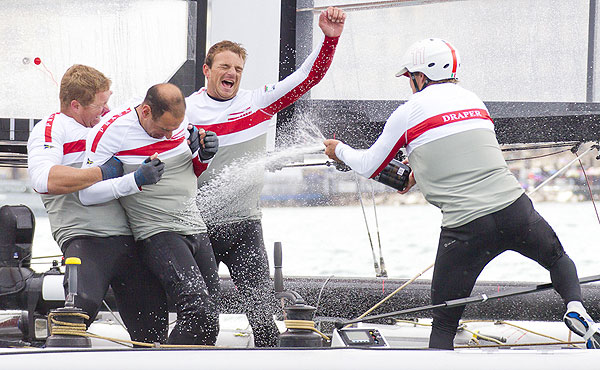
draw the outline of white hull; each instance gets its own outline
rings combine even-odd
[[[470,369],[503,370],[510,369],[547,370],[558,369],[591,368],[600,361],[600,351],[577,349],[545,350],[526,350],[522,351],[504,350],[462,349],[453,351],[438,351],[422,350],[330,348],[322,349],[212,349],[191,350],[183,349],[153,349],[131,350],[107,349],[101,350],[4,350],[0,355],[3,369],[36,369],[53,364],[64,364],[69,367],[79,369],[141,369],[145,370],[160,369],[251,369],[318,369],[339,370],[372,368],[383,369],[458,369],[465,370]]]
[[[101,339],[92,339],[92,349],[72,349],[56,348],[34,349],[0,349],[0,361],[5,369],[36,369],[48,364],[67,363],[78,369],[185,369],[190,368],[221,369],[359,369],[370,367],[381,369],[516,369],[568,369],[600,363],[600,351],[582,349],[582,345],[552,344],[558,341],[579,341],[580,337],[570,337],[570,332],[562,322],[512,322],[502,324],[482,321],[465,323],[466,330],[460,330],[454,343],[458,347],[454,352],[426,350],[430,329],[428,320],[420,320],[418,324],[410,323],[399,323],[395,325],[372,325],[362,324],[362,327],[377,328],[392,348],[350,348],[346,347],[307,349],[276,348],[270,349],[252,348],[252,334],[244,315],[221,315],[221,329],[216,348],[204,349],[175,349],[167,348],[133,349]],[[113,338],[129,339],[127,333],[114,319],[111,314],[103,312],[88,331],[92,333]],[[476,337],[473,332],[500,339],[511,347],[462,348],[478,344],[486,346],[495,344]],[[282,331],[284,323],[278,322]],[[537,345],[524,346],[533,343]]]

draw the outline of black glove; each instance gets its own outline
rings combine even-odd
[[[119,159],[114,156],[112,156],[109,160],[99,167],[101,171],[102,175],[102,180],[105,180],[122,176],[124,172],[122,163]]]
[[[217,136],[215,132],[210,131],[206,131],[206,135],[204,138],[204,145],[200,149],[199,156],[201,160],[207,160],[213,158],[216,153],[217,153],[219,145],[219,141]]]
[[[194,126],[192,126],[192,128],[187,130],[189,131],[190,135],[188,139],[190,141],[189,146],[192,153],[193,154],[197,152],[199,150],[200,146],[200,142],[199,133],[198,129]]]
[[[164,163],[157,158],[151,160],[149,156],[137,169],[134,174],[134,178],[138,187],[145,185],[149,185],[157,183],[161,178],[164,171]]]

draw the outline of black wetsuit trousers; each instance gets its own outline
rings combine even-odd
[[[276,304],[273,283],[270,277],[268,259],[264,244],[261,220],[249,220],[240,222],[221,225],[214,225],[207,227],[213,249],[218,263],[222,262],[228,267],[232,279],[238,291],[242,295],[245,312],[252,329],[254,337],[254,343],[256,347],[275,347],[278,343],[279,331],[274,321],[273,316],[276,311]]]
[[[563,247],[550,225],[537,213],[528,196],[524,194],[509,206],[499,211],[479,218],[465,225],[455,228],[442,227],[434,269],[431,292],[432,304],[439,304],[445,301],[469,296],[480,273],[489,262],[504,251],[511,250],[519,253],[537,262],[549,271],[553,286],[565,303],[576,300],[581,301],[581,291],[575,266],[571,259],[565,254]],[[453,342],[459,321],[464,311],[464,307],[433,309],[433,326],[428,347],[442,349],[453,349]]]
[[[80,237],[69,240],[63,246],[63,251],[65,258],[76,257],[81,259],[81,264],[78,268],[77,296],[75,298],[75,306],[86,312],[91,317],[85,322],[88,326],[93,322],[101,306],[110,285],[116,300],[118,311],[129,333],[132,340],[149,343],[165,341],[167,336],[167,326],[168,322],[166,302],[156,301],[155,296],[164,295],[162,286],[143,264],[132,236],[112,236],[110,237]],[[66,282],[69,276],[65,276],[65,294],[67,291]]]
[[[219,279],[217,267],[211,245],[207,234],[182,235],[172,232],[162,232],[140,241],[142,258],[144,262],[161,283],[168,297],[175,307],[177,315],[177,322],[168,339],[169,344],[188,344],[215,345],[219,329],[219,316],[217,306],[219,290]]]

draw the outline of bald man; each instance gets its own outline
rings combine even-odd
[[[86,151],[86,165],[91,166],[113,156],[122,161],[125,174],[122,178],[93,186],[80,192],[83,204],[95,204],[118,198],[126,212],[135,239],[139,246],[143,261],[159,279],[169,297],[175,305],[178,318],[175,326],[168,339],[169,344],[193,344],[214,345],[218,334],[218,314],[216,302],[219,286],[217,267],[205,224],[200,216],[195,202],[197,178],[206,168],[218,146],[216,135],[196,130],[188,130],[188,123],[185,117],[185,100],[179,88],[171,84],[159,84],[151,87],[142,102],[118,112],[96,126],[88,136]],[[155,299],[165,300],[164,296]]]

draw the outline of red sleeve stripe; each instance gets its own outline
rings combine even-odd
[[[159,153],[160,154],[177,147],[179,145],[185,140],[182,136],[181,138],[174,140],[166,140],[158,142],[141,147],[133,149],[121,151],[115,154],[117,156],[149,156],[155,153]]]
[[[490,120],[493,124],[493,121],[486,110],[482,109],[467,109],[458,111],[450,112],[431,117],[409,129],[399,139],[383,162],[370,177],[371,179],[380,173],[402,147],[409,144],[414,140],[429,130],[448,124],[471,119],[485,119]]]
[[[56,115],[61,113],[55,113],[51,115],[50,115],[45,125],[45,142],[52,142],[52,138],[51,135],[53,122],[55,118]]]
[[[97,148],[99,141],[106,130],[116,119],[130,112],[131,112],[131,106],[124,111],[113,116],[106,122],[102,125],[100,129],[97,133],[92,143],[91,150],[93,152],[95,152]]]
[[[72,153],[84,152],[86,147],[86,141],[84,140],[77,140],[79,141],[69,142],[64,144],[63,147],[63,153],[64,155]]]
[[[296,101],[311,88],[321,81],[331,64],[339,38],[326,37],[317,57],[306,79],[282,97],[267,107],[263,109],[266,113],[272,116],[278,112]]]
[[[203,163],[199,160],[198,156],[196,156],[192,159],[194,174],[195,172],[196,177],[198,177],[207,169],[208,165],[208,163]]]
[[[202,128],[206,130],[214,131],[218,135],[223,135],[235,133],[251,128],[269,119],[279,111],[293,103],[323,78],[331,63],[339,38],[325,37],[325,40],[307,78],[297,86],[282,97],[264,109],[256,111],[250,115],[242,117],[236,120],[212,125],[195,125],[198,129]]]
[[[199,129],[201,128],[207,131],[213,131],[219,136],[228,134],[235,133],[248,129],[257,125],[271,118],[273,116],[267,114],[261,110],[259,110],[249,115],[236,120],[217,124],[209,125],[195,125]]]
[[[394,157],[402,147],[406,145],[406,133],[400,137],[400,138],[394,146],[390,152],[379,167],[376,170],[369,178],[373,178],[379,174],[387,165]]]

